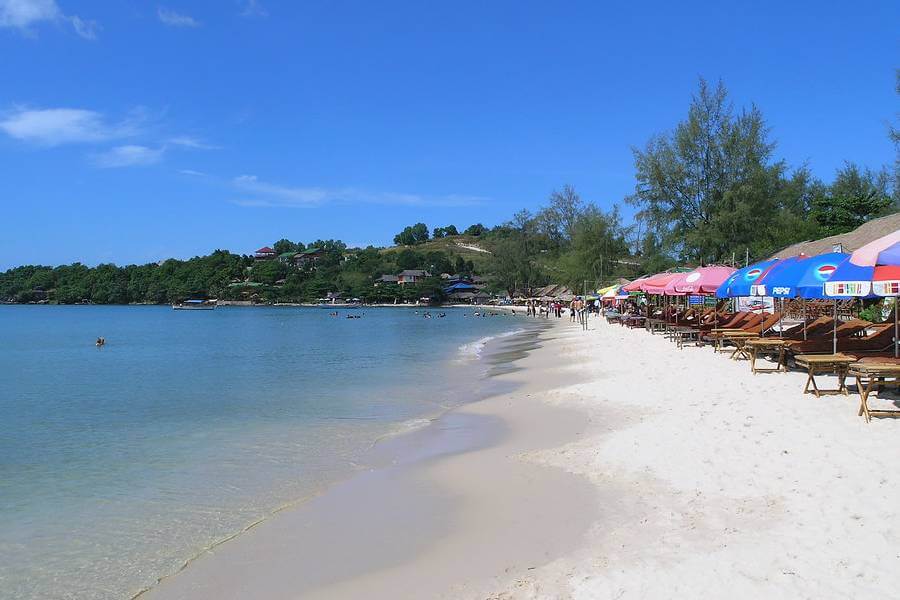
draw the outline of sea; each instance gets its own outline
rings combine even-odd
[[[177,311],[161,306],[4,306],[0,311],[0,599],[128,599],[174,573],[204,551],[235,536],[282,509],[303,501],[370,466],[367,458],[382,440],[424,428],[444,412],[497,391],[491,374],[501,373],[517,353],[503,351],[515,339],[520,348],[539,327],[534,320],[500,311],[476,316],[476,309],[368,308],[336,311],[309,307],[223,307],[210,311]],[[102,335],[107,343],[99,349],[94,341]]]

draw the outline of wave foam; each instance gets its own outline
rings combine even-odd
[[[516,329],[514,330],[491,336],[486,336],[470,343],[464,344],[459,347],[459,352],[462,357],[470,359],[479,359],[484,349],[489,342],[494,340],[512,336],[518,334],[523,333],[525,329]]]

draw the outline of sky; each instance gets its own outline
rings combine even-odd
[[[900,111],[900,97],[895,93],[900,2],[557,2],[501,1],[409,2],[257,0],[149,1],[0,0],[0,269],[22,264],[141,263],[206,254],[217,247],[244,254],[284,237],[301,242],[333,238],[355,245],[387,245],[403,227],[420,221],[435,226],[503,223],[521,208],[538,209],[552,191],[571,184],[586,199],[608,210],[634,190],[633,150],[684,119],[699,78],[725,82],[736,108],[757,104],[770,125],[777,156],[828,181],[846,159],[875,169],[895,160],[886,129]]]

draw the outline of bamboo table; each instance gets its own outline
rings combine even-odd
[[[900,409],[871,409],[868,405],[869,394],[883,387],[900,387],[900,364],[855,363],[849,367],[848,374],[856,379],[857,389],[860,395],[860,407],[857,415],[864,416],[867,423],[871,421],[871,416],[890,416],[895,417],[900,416]]]
[[[746,345],[750,346],[751,360],[751,369],[752,373],[780,372],[786,372],[787,368],[785,352],[786,341],[780,338],[760,338],[747,340]],[[777,357],[775,368],[762,368],[756,366],[757,358],[761,355],[767,353],[775,353]]]
[[[728,335],[735,334],[746,333],[745,330],[738,328],[716,328],[709,331],[709,336],[713,341],[713,346],[714,352],[724,352],[723,347],[723,341]]]
[[[839,353],[837,354],[823,354],[819,355],[809,354],[796,355],[795,359],[798,365],[806,367],[808,374],[808,378],[804,388],[804,393],[814,393],[818,398],[825,394],[840,394],[849,395],[845,382],[850,364],[855,363],[857,358]],[[835,373],[838,377],[838,387],[833,389],[822,389],[817,386],[814,376],[824,373]]]
[[[760,336],[756,333],[742,331],[729,334],[723,335],[723,341],[727,341],[733,343],[735,348],[730,357],[731,360],[752,359],[752,355],[747,348],[747,344]]]

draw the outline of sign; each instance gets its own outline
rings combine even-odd
[[[705,296],[694,295],[690,295],[688,301],[689,305],[703,305],[705,300]]]

